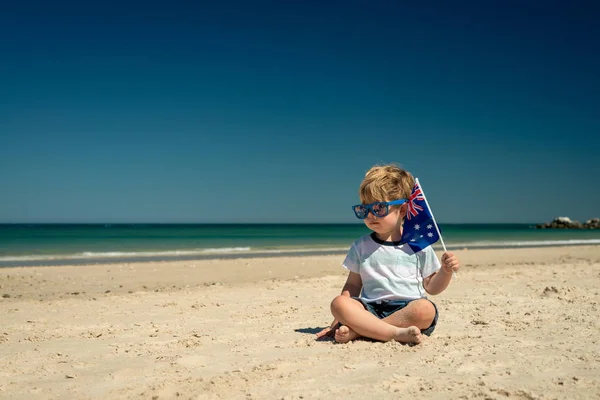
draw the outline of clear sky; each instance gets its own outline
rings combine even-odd
[[[411,2],[407,1],[175,1],[29,2],[4,2],[0,7],[0,222],[357,222],[350,207],[358,201],[357,188],[366,170],[373,164],[399,162],[419,178],[439,222],[540,222],[564,215],[581,220],[600,216],[600,31],[598,2],[528,1]]]

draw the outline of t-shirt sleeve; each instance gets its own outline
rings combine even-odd
[[[421,275],[424,279],[428,277],[439,270],[441,266],[440,262],[432,247],[428,246],[419,253],[421,260],[420,266],[421,270]]]
[[[360,261],[358,249],[356,243],[354,243],[347,254],[345,259],[342,265],[346,270],[359,274],[360,272]]]

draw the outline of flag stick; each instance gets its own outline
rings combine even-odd
[[[418,178],[415,178],[416,183],[420,186],[424,201],[431,214],[432,219],[434,223],[434,225],[440,239],[444,252],[447,252],[447,250],[442,236],[437,223],[434,216],[431,208],[428,203],[423,187],[420,184]],[[457,273],[453,271],[453,277],[457,277]]]

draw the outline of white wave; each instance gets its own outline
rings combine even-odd
[[[251,248],[249,247],[237,247],[233,248],[210,248],[202,250],[201,253],[221,253],[240,252],[246,252],[251,250]]]
[[[587,239],[583,240],[575,239],[569,240],[556,240],[534,241],[484,241],[464,243],[450,243],[447,247],[457,248],[468,247],[466,248],[489,247],[534,247],[574,245],[591,245],[600,244],[600,239]]]
[[[234,248],[213,248],[205,249],[183,250],[164,251],[154,252],[84,252],[72,254],[40,255],[8,256],[0,257],[0,262],[5,261],[32,261],[82,259],[105,258],[124,258],[147,257],[163,257],[199,255],[215,253],[222,254],[241,252],[251,252],[251,247],[236,247]]]
[[[192,256],[234,254],[298,254],[315,252],[319,253],[340,252],[348,251],[348,247],[324,248],[265,249],[253,249],[249,247],[229,247],[227,248],[216,248],[146,252],[84,252],[72,254],[40,255],[5,256],[0,257],[0,262],[15,262],[61,260],[126,258],[163,257]],[[530,247],[586,245],[600,245],[600,239],[592,239],[580,240],[574,239],[569,240],[525,241],[486,241],[459,243],[448,243],[446,247],[455,249],[468,248],[495,248]],[[439,242],[433,245],[437,248],[441,246]]]

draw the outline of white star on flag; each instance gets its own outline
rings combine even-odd
[[[420,225],[419,224],[415,224],[414,227],[415,230],[419,230],[420,229]]]
[[[427,229],[429,230],[432,229],[433,225],[432,224],[428,224],[430,225],[427,225]]]
[[[426,235],[429,237],[433,237],[433,233],[431,232],[430,232]]]

